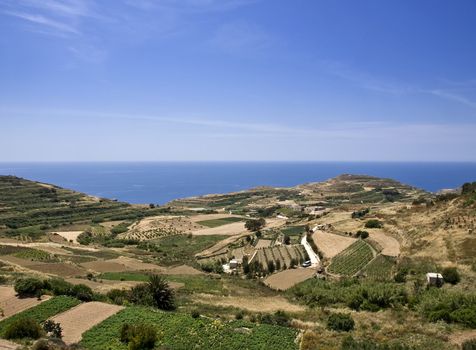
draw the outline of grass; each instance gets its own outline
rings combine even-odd
[[[393,257],[382,255],[378,255],[375,259],[370,262],[364,269],[365,275],[370,279],[383,281],[392,279],[392,273],[396,263],[396,259]]]
[[[290,350],[298,348],[294,341],[297,334],[296,330],[289,328],[264,324],[257,324],[244,321],[233,321],[227,322],[205,318],[192,318],[189,314],[165,312],[142,307],[128,307],[99,324],[95,326],[83,334],[83,338],[80,344],[90,350],[101,350],[105,349],[116,350],[126,350],[128,346],[120,342],[119,335],[122,324],[127,323],[133,324],[146,323],[153,325],[157,329],[158,337],[156,348],[187,349],[260,349]]]
[[[219,241],[224,239],[228,236],[217,235],[203,236],[172,235],[153,241],[142,242],[136,247],[153,253],[159,264],[168,266],[178,264],[190,264],[194,259],[194,255],[210,247]]]
[[[243,221],[243,219],[238,217],[226,217],[228,218],[223,218],[208,220],[198,221],[197,223],[204,226],[212,228],[221,226],[227,224]]]
[[[368,264],[373,258],[373,252],[371,247],[363,240],[358,240],[351,245],[332,259],[330,266],[328,268],[328,272],[341,275],[348,276],[352,276],[358,272]]]
[[[0,336],[3,337],[6,330],[9,325],[16,320],[23,318],[31,318],[40,323],[45,321],[49,318],[57,314],[65,311],[81,303],[79,300],[75,298],[67,296],[58,296],[50,299],[32,308],[25,310],[10,317],[0,322]]]
[[[227,294],[223,286],[223,282],[219,279],[213,278],[207,275],[165,275],[163,276],[167,281],[181,283],[185,284],[177,292],[182,294],[201,293],[218,294],[220,295]],[[106,272],[99,276],[100,279],[111,280],[148,282],[149,278],[149,274],[140,272]]]

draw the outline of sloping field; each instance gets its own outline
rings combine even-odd
[[[272,240],[263,239],[259,239],[255,247],[256,249],[269,247],[271,245],[272,241]]]
[[[363,240],[358,240],[333,258],[331,263],[327,269],[329,273],[348,276],[352,276],[358,272],[368,264],[374,257],[374,252],[370,245]]]
[[[52,318],[53,321],[60,323],[63,330],[63,340],[68,344],[79,342],[83,333],[111,316],[115,314],[123,308],[122,306],[115,305],[98,302],[87,302],[89,303],[84,303]]]
[[[281,296],[266,297],[262,296],[245,297],[229,296],[223,296],[207,294],[197,294],[193,299],[195,302],[212,305],[229,306],[247,310],[254,312],[269,312],[271,313],[280,310],[288,312],[297,312],[304,311],[306,308],[300,305],[290,303],[287,299]]]
[[[348,247],[357,240],[354,238],[339,235],[330,233],[321,230],[317,230],[313,233],[312,237],[316,245],[323,254],[325,258],[332,258]]]
[[[40,301],[37,297],[27,298],[18,298],[15,291],[14,291],[13,287],[8,287],[0,286],[0,309],[4,312],[0,316],[0,320],[9,317],[22,311],[28,309],[37,305],[49,299],[49,296],[43,296]]]
[[[127,271],[131,271],[134,269],[129,268],[126,266],[117,262],[111,261],[90,261],[92,262],[87,262],[80,265],[84,267],[84,268],[98,272],[116,272]]]
[[[83,339],[80,344],[89,350],[126,350],[127,346],[120,342],[119,336],[122,325],[126,323],[132,324],[147,323],[155,326],[160,335],[155,348],[174,349],[258,349],[291,350],[299,349],[295,339],[298,333],[295,329],[265,324],[260,324],[236,320],[227,322],[205,318],[193,318],[188,313],[172,312],[165,312],[142,307],[127,307],[98,325],[83,334]],[[247,331],[239,331],[245,327]]]
[[[236,235],[245,231],[246,232],[245,223],[240,221],[241,222],[237,222],[226,224],[219,226],[206,228],[193,231],[193,235],[199,236],[202,235],[224,235],[229,236]]]
[[[400,243],[394,238],[386,234],[381,230],[371,230],[370,234],[370,238],[376,241],[383,249],[381,253],[388,256],[395,256],[393,257],[399,256],[400,252]]]
[[[66,239],[68,242],[71,241],[74,243],[78,243],[77,240],[78,236],[84,231],[62,231],[58,232],[54,232],[54,234],[56,234]]]
[[[24,318],[30,318],[40,323],[45,321],[51,317],[57,314],[65,311],[79,304],[81,302],[77,299],[72,297],[64,296],[58,296],[50,299],[34,307],[27,309],[1,321],[0,322],[0,337],[3,337],[6,330],[11,323],[19,319]]]
[[[372,279],[380,281],[391,280],[392,278],[392,271],[396,263],[396,257],[388,256],[380,254],[367,265],[363,270],[366,276]]]
[[[271,275],[264,281],[266,285],[273,289],[280,290],[284,290],[288,289],[297,284],[311,278],[316,274],[316,270],[311,268],[299,268],[297,269],[290,269],[279,272]]]

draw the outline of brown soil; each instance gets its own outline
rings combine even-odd
[[[331,258],[335,256],[357,240],[354,238],[348,237],[326,232],[321,230],[317,230],[312,237],[315,243],[319,249],[323,254],[325,258]]]
[[[63,340],[68,344],[79,342],[83,333],[116,313],[122,309],[122,306],[115,305],[98,302],[87,302],[79,305],[71,309],[52,318],[53,321],[60,323],[63,330]]]
[[[203,272],[196,269],[192,267],[185,265],[180,265],[182,266],[173,267],[168,269],[163,272],[163,274],[176,275],[199,275],[204,274]]]
[[[379,246],[383,248],[381,252],[382,254],[390,256],[399,256],[400,252],[400,243],[394,238],[386,234],[381,230],[372,229],[374,230],[368,230],[370,238],[378,243]]]
[[[13,288],[14,287],[8,287],[0,286],[0,308],[3,312],[3,316],[0,312],[0,320],[9,317],[22,311],[28,309],[37,305],[50,298],[49,296],[43,296],[40,301],[36,297],[30,298],[18,298]]]
[[[297,284],[312,277],[316,274],[316,270],[311,268],[300,268],[296,269],[290,269],[286,270],[273,274],[267,278],[263,281],[271,288],[278,290],[284,290],[288,289]]]
[[[80,265],[89,270],[91,270],[102,273],[107,272],[117,272],[130,271],[135,270],[130,268],[129,268],[124,265],[117,262],[107,261],[92,261],[90,262],[83,263]]]
[[[137,270],[156,270],[160,271],[164,270],[164,268],[154,264],[150,263],[145,263],[137,259],[129,257],[123,256],[121,256],[115,259],[106,260],[106,262],[118,263],[119,264],[123,265],[126,269]]]
[[[19,345],[9,341],[8,340],[0,339],[0,350],[14,350],[19,349]]]

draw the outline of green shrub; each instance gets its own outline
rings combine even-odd
[[[52,278],[54,279],[47,280],[43,283],[45,284],[45,289],[51,290],[54,295],[71,295],[71,291],[73,287],[74,286],[70,283],[65,281],[65,280],[58,278]]]
[[[380,221],[376,219],[369,219],[365,224],[365,228],[381,228],[383,227],[383,223]]]
[[[442,272],[443,280],[446,282],[454,285],[460,282],[461,277],[456,267],[448,267],[444,269],[443,270]]]
[[[92,301],[94,298],[94,294],[91,288],[83,284],[77,284],[79,285],[74,285],[71,290],[71,294],[70,295],[75,297],[82,301]]]
[[[465,342],[462,343],[462,350],[476,350],[476,338],[465,341]]]
[[[38,322],[37,322],[31,318],[20,318],[9,324],[5,331],[4,337],[7,339],[21,339],[25,338],[38,339],[43,335],[43,331],[41,327]]]
[[[354,329],[354,321],[351,315],[350,314],[338,313],[334,313],[329,316],[327,323],[327,328],[331,330],[340,331],[350,331]]]
[[[120,333],[120,338],[121,342],[128,344],[128,350],[142,350],[153,349],[157,340],[157,333],[155,329],[152,325],[146,324],[130,325],[132,324],[123,324]]]
[[[14,286],[15,292],[21,297],[32,296],[36,296],[41,295],[41,293],[44,287],[44,282],[36,278],[23,278],[18,280],[17,280]]]
[[[115,304],[119,305],[123,305],[125,302],[129,300],[130,292],[126,290],[120,289],[113,289],[108,292],[106,296]]]
[[[200,312],[197,310],[193,310],[191,313],[192,318],[196,318],[195,319],[200,317]]]

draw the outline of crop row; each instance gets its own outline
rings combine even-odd
[[[373,258],[373,252],[371,247],[363,240],[358,240],[350,246],[333,258],[331,264],[328,268],[328,272],[336,274],[351,276],[357,273],[369,263]]]

